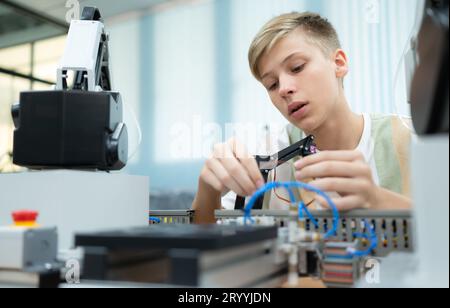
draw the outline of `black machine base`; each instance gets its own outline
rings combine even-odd
[[[128,153],[128,139],[127,128],[122,122],[122,101],[119,93],[113,92],[63,91],[39,91],[37,92],[22,92],[20,98],[20,104],[13,107],[13,117],[15,125],[13,155],[14,164],[34,169],[53,169],[57,168],[78,169],[120,170],[126,165]]]

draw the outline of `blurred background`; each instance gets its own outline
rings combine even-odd
[[[121,91],[125,107],[125,117],[130,133],[130,151],[135,153],[125,170],[126,173],[149,176],[154,208],[163,203],[167,208],[189,207],[197,185],[197,180],[204,158],[200,150],[206,139],[212,144],[229,136],[216,136],[206,128],[208,123],[215,123],[224,128],[226,123],[252,123],[261,135],[286,123],[271,104],[264,89],[251,75],[247,60],[247,53],[251,40],[264,23],[276,15],[294,11],[313,11],[327,17],[336,27],[344,48],[349,56],[351,70],[346,80],[347,97],[353,109],[358,112],[407,113],[406,92],[403,80],[403,71],[398,69],[415,19],[418,0],[164,0],[9,0],[0,2],[0,172],[19,172],[23,170],[11,165],[12,136],[13,126],[10,114],[11,105],[19,100],[20,91],[50,89],[55,82],[57,65],[63,53],[70,18],[77,6],[96,6],[101,10],[110,39],[111,68],[114,90]],[[134,113],[142,130],[142,141],[139,145],[139,135]],[[183,146],[183,141],[190,137],[191,146]],[[177,201],[170,201],[174,195]]]

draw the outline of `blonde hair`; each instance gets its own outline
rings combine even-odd
[[[261,80],[258,64],[261,58],[265,53],[270,51],[280,40],[288,35],[295,30],[299,28],[305,31],[307,40],[311,43],[319,47],[324,54],[328,55],[341,48],[341,45],[336,31],[330,22],[326,19],[317,14],[308,12],[301,13],[293,12],[295,13],[284,14],[274,18],[264,25],[251,44],[248,55],[249,63],[251,71],[257,80]]]

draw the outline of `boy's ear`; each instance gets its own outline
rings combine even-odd
[[[339,78],[344,78],[347,74],[349,69],[348,67],[348,63],[346,54],[343,50],[339,49],[335,52],[334,62],[336,66],[336,77]]]

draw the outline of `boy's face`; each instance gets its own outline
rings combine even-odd
[[[303,30],[297,29],[278,42],[271,51],[263,55],[259,63],[259,68],[262,78],[262,82],[269,94],[272,102],[288,121],[308,133],[313,132],[323,124],[329,116],[332,116],[333,108],[337,104],[341,86],[339,79],[347,73],[347,66],[345,56],[342,51],[332,55],[327,58],[319,47],[308,42],[305,38]],[[339,54],[344,60],[344,68],[342,68],[342,61],[338,60]]]

